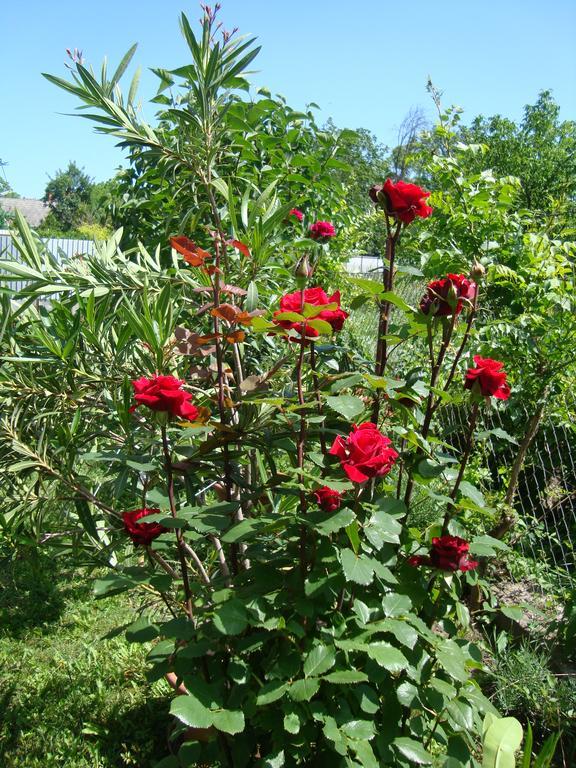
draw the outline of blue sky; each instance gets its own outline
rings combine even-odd
[[[566,119],[576,119],[576,2],[572,0],[433,0],[344,2],[340,0],[223,0],[222,18],[227,27],[239,26],[241,32],[255,33],[263,46],[252,81],[284,95],[296,109],[313,100],[322,107],[321,119],[331,116],[340,127],[369,127],[384,143],[393,143],[399,124],[409,108],[421,105],[431,118],[433,113],[425,88],[428,75],[444,93],[444,103],[463,106],[466,120],[479,113],[520,118],[525,104],[534,102],[540,90],[551,87]],[[41,197],[49,176],[73,159],[98,181],[110,177],[123,158],[112,139],[94,134],[90,122],[65,115],[76,107],[74,99],[40,77],[42,71],[64,76],[65,48],[82,48],[86,61],[98,68],[104,55],[113,67],[134,41],[140,43],[134,61],[143,68],[140,93],[146,117],[152,120],[154,106],[145,103],[155,90],[155,78],[145,68],[153,66],[172,68],[186,63],[187,51],[179,33],[178,16],[183,9],[194,23],[200,14],[198,5],[175,0],[99,0],[95,2],[29,0],[26,4],[6,3],[1,12],[2,43],[0,47],[0,158],[9,164],[3,169],[14,189],[24,196]]]

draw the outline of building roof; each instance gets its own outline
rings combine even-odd
[[[0,207],[7,212],[12,213],[17,210],[21,213],[31,227],[38,227],[50,212],[50,208],[43,201],[29,198],[22,198],[0,197]]]

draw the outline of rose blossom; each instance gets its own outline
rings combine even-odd
[[[344,322],[349,315],[340,308],[340,291],[335,291],[330,298],[321,287],[312,287],[304,290],[304,303],[317,306],[337,304],[337,309],[324,310],[314,317],[329,323],[334,332],[342,330]],[[283,296],[280,301],[280,310],[274,312],[273,322],[287,330],[293,329],[302,332],[302,322],[286,320],[276,320],[276,316],[284,312],[295,312],[301,314],[303,310],[302,295],[301,291],[297,291]],[[305,335],[309,337],[319,337],[319,332],[307,323],[305,329]]]
[[[390,472],[399,455],[392,446],[391,440],[380,432],[375,424],[366,422],[358,426],[353,424],[353,430],[346,438],[339,436],[335,439],[329,453],[340,458],[342,468],[352,482],[362,483],[370,478],[384,476]]]
[[[449,273],[446,277],[432,281],[428,284],[426,293],[420,303],[420,308],[423,314],[427,315],[432,312],[437,316],[446,316],[454,314],[458,315],[462,310],[465,301],[472,304],[477,290],[476,283],[462,274],[453,274]]]
[[[156,514],[161,510],[144,508],[136,510],[124,512],[122,516],[125,530],[132,540],[135,546],[140,545],[148,546],[157,537],[169,529],[156,522],[139,522],[143,518],[149,515]]]
[[[296,218],[301,223],[304,217],[304,216],[302,212],[298,209],[294,208],[289,211],[288,218],[292,217]]]
[[[401,180],[395,183],[388,179],[382,184],[376,184],[369,189],[369,196],[376,204],[380,204],[389,215],[399,219],[402,223],[409,224],[417,217],[425,218],[431,215],[434,210],[424,202],[431,194],[418,186]]]
[[[327,486],[324,486],[313,492],[316,501],[322,510],[329,512],[333,512],[340,508],[342,498],[342,494],[339,492],[332,489]]]
[[[317,221],[309,227],[309,236],[310,238],[319,242],[328,242],[329,239],[335,236],[336,232],[333,224],[327,221]]]
[[[460,537],[448,535],[432,538],[432,547],[428,556],[422,556],[416,555],[408,558],[408,563],[413,566],[427,565],[445,571],[454,571],[459,570],[464,572],[475,569],[479,562],[469,559],[469,543]]]
[[[131,412],[142,404],[154,411],[166,412],[178,418],[193,421],[197,419],[198,409],[190,403],[192,395],[181,388],[185,382],[170,375],[155,375],[151,378],[142,377],[132,382],[136,404],[131,408]]]
[[[464,387],[471,390],[475,393],[479,393],[483,396],[492,396],[498,399],[507,400],[510,394],[510,388],[507,382],[507,375],[503,368],[504,363],[490,358],[486,358],[476,355],[473,359],[477,367],[468,369],[465,378]]]

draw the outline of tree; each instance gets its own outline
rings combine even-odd
[[[520,181],[519,206],[550,215],[556,212],[559,206],[573,210],[576,199],[576,121],[560,121],[560,108],[549,91],[540,92],[535,104],[525,106],[523,120],[519,123],[498,115],[490,117],[477,116],[470,126],[461,128],[462,141],[469,144],[483,144],[487,146],[486,154],[473,156],[470,170],[480,172],[490,167],[496,174],[516,176]]]
[[[89,202],[93,183],[90,177],[71,160],[66,170],[59,170],[46,186],[43,200],[49,204],[52,216],[56,223],[64,232],[76,227],[81,223],[85,215],[86,207]]]

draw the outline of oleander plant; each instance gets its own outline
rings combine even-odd
[[[47,507],[61,514],[60,552],[80,552],[99,569],[94,588],[97,599],[130,591],[139,598],[133,624],[124,628],[129,641],[149,643],[148,675],[151,680],[166,678],[172,687],[170,753],[157,767],[226,766],[512,766],[520,741],[482,692],[476,674],[484,668],[483,654],[470,633],[471,612],[486,590],[480,565],[506,547],[475,525],[487,503],[466,473],[486,409],[507,407],[511,388],[500,349],[480,342],[486,271],[471,247],[463,271],[436,275],[413,307],[397,291],[403,248],[434,215],[434,195],[404,180],[376,179],[369,195],[386,244],[381,279],[349,281],[347,290],[330,284],[330,251],[337,242],[345,204],[314,171],[322,145],[292,116],[301,145],[309,148],[286,184],[284,167],[261,188],[252,168],[271,152],[280,165],[295,163],[291,146],[281,144],[268,122],[260,134],[253,127],[272,108],[267,95],[249,105],[241,97],[256,47],[219,26],[216,9],[205,7],[198,37],[184,15],[181,24],[193,61],[171,73],[159,69],[161,119],[153,129],[138,117],[133,87],[124,100],[117,84],[129,60],[108,80],[75,60],[70,81],[52,79],[80,99],[100,128],[169,178],[189,180],[189,209],[162,248],[122,247],[120,231],[91,254],[60,264],[18,217],[15,239],[22,261],[3,262],[4,276],[25,286],[3,295],[1,463],[6,476],[4,530],[26,515],[40,526]],[[356,308],[370,301],[378,315],[377,343],[371,361],[360,357],[347,331]],[[468,425],[462,434],[444,437],[438,417],[451,405],[466,411]],[[424,504],[433,514],[425,526],[413,524],[415,511]],[[409,371],[397,364],[399,352],[418,363]]]

